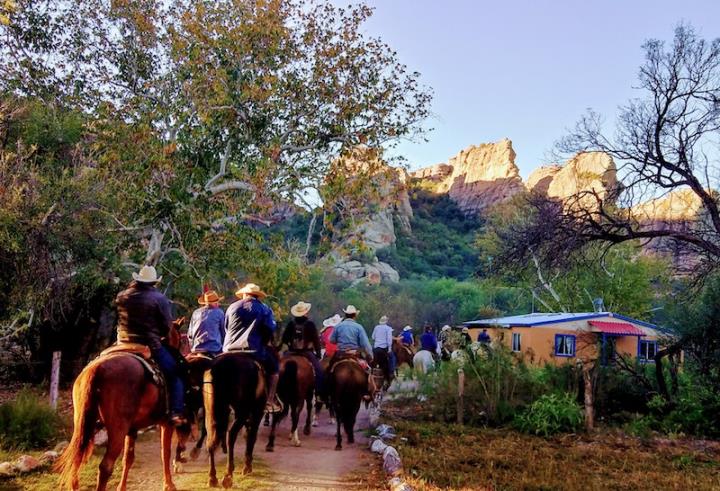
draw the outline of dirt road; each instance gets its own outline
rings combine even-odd
[[[367,449],[367,439],[363,431],[368,425],[368,414],[363,407],[358,415],[355,444],[350,445],[344,440],[342,451],[335,451],[335,425],[329,424],[328,414],[324,410],[318,421],[319,425],[313,428],[310,436],[302,436],[302,414],[300,433],[301,447],[293,447],[288,438],[290,427],[289,417],[284,420],[278,429],[274,453],[265,452],[269,428],[262,426],[255,450],[254,473],[246,478],[241,475],[245,439],[239,439],[236,452],[236,469],[233,489],[274,490],[331,490],[366,489],[365,485],[361,485],[352,477],[366,471],[372,458]],[[141,491],[160,489],[161,473],[159,439],[156,434],[143,435],[136,448],[137,459],[130,475],[130,489]],[[207,488],[208,463],[205,453],[196,461],[185,464],[183,472],[175,477],[175,482],[179,490],[190,491]],[[222,479],[226,462],[225,455],[217,452],[218,477]],[[111,485],[116,485],[121,464],[118,460]]]

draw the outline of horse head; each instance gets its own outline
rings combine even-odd
[[[170,330],[167,341],[170,346],[179,350],[181,338],[180,329],[187,319],[184,317],[180,317],[172,321]]]

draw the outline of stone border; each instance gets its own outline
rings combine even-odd
[[[392,440],[396,437],[394,429],[390,426],[385,424],[381,424],[375,429],[376,435],[370,436],[370,450],[380,455],[383,463],[383,468],[388,478],[388,488],[392,491],[413,491],[412,487],[401,477],[403,471],[402,462],[398,452],[394,447],[386,443],[385,440]]]

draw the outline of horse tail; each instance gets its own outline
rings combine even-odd
[[[92,453],[94,442],[93,438],[99,413],[95,387],[95,376],[99,363],[83,371],[76,381],[73,387],[74,427],[70,443],[54,465],[54,470],[60,474],[60,479],[61,488],[75,489],[77,485],[77,476],[78,468],[88,460]]]
[[[290,399],[295,397],[292,394],[293,389],[297,387],[298,370],[298,366],[297,362],[293,360],[288,360],[284,366],[284,371],[278,383],[278,393],[284,395]],[[282,401],[285,403],[291,402],[289,401]]]

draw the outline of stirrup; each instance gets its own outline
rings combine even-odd
[[[275,401],[269,401],[267,402],[265,407],[265,411],[272,414],[277,413],[279,413],[283,411],[283,406],[282,402],[278,399],[276,397]]]

